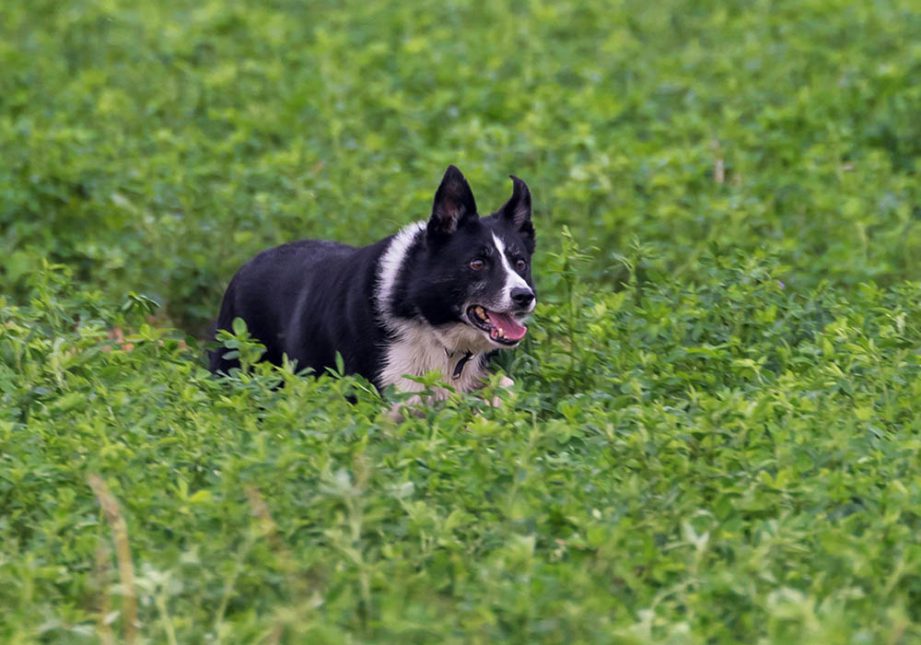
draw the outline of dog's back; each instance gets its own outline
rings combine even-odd
[[[366,305],[373,296],[376,265],[382,243],[362,248],[326,241],[303,240],[273,248],[257,255],[236,273],[225,292],[216,326],[220,330],[230,330],[234,319],[238,317],[246,321],[250,334],[266,347],[265,360],[281,365],[284,354],[296,361],[298,369],[311,368],[317,372],[335,364],[335,347],[348,359],[347,371],[363,372],[362,365],[373,361],[379,328]],[[239,365],[236,359],[225,359],[226,348],[218,348],[210,354],[210,369],[215,372],[226,372]]]

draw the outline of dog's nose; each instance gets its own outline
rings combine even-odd
[[[529,288],[516,287],[511,290],[510,295],[512,300],[517,306],[526,307],[534,300],[534,294]]]

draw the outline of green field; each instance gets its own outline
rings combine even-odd
[[[905,643],[921,642],[921,25],[914,0],[430,2],[247,0],[4,0],[0,16],[0,642],[50,642]],[[267,246],[309,236],[368,243],[428,214],[436,185],[449,162],[465,171],[484,210],[496,208],[510,193],[509,173],[524,177],[534,193],[539,304],[527,343],[496,366],[517,381],[498,410],[483,404],[496,391],[452,399],[398,425],[386,417],[390,401],[354,377],[307,379],[263,365],[217,381],[202,368],[203,335],[234,269]],[[244,359],[259,354],[250,340],[237,337]]]

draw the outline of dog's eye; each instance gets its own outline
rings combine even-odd
[[[486,267],[486,262],[482,259],[478,258],[470,261],[468,265],[471,270],[478,271],[482,270]]]
[[[518,272],[522,272],[526,269],[527,265],[526,261],[522,259],[518,259],[515,263],[515,267]]]

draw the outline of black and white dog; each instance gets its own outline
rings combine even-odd
[[[482,382],[489,353],[516,346],[527,333],[523,323],[536,305],[530,262],[535,246],[530,193],[524,181],[513,176],[513,195],[496,213],[481,218],[468,182],[456,167],[449,166],[437,191],[430,220],[408,225],[395,235],[360,249],[335,242],[306,240],[280,246],[257,255],[238,271],[226,289],[216,328],[230,330],[235,317],[244,319],[252,335],[267,347],[263,359],[280,365],[285,354],[301,369],[310,368],[318,374],[335,365],[335,353],[341,353],[346,373],[359,373],[381,389],[391,385],[402,391],[417,391],[422,387],[406,376],[420,376],[433,370],[442,373],[444,381],[460,391],[471,391]],[[222,357],[226,350],[218,349],[211,353],[211,371],[226,372],[237,364]]]

